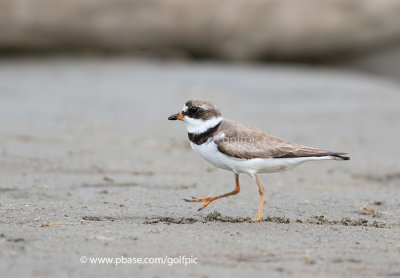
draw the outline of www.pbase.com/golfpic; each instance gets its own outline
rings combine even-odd
[[[117,266],[120,265],[156,265],[154,264],[166,265],[170,267],[176,265],[182,265],[187,266],[191,264],[198,264],[198,258],[182,256],[172,257],[167,256],[163,257],[149,257],[144,258],[140,257],[127,257],[123,256],[117,257],[90,257],[82,256],[79,261],[83,264],[89,263],[90,264],[99,264],[97,265],[105,264],[109,264]]]

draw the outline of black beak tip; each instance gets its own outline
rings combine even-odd
[[[178,118],[178,114],[175,114],[170,116],[169,115],[168,120],[177,120]]]

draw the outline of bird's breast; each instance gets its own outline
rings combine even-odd
[[[208,140],[208,141],[203,143],[203,144],[198,145],[192,142],[190,142],[192,149],[202,157],[209,162],[215,166],[221,168],[231,170],[228,159],[226,159],[218,149],[216,144],[213,140]]]

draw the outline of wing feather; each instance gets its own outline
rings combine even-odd
[[[239,159],[268,158],[287,158],[300,157],[323,156],[337,156],[339,157],[346,153],[338,153],[294,144],[271,135],[255,128],[249,127],[245,125],[225,120],[220,125],[219,134],[224,134],[224,136],[219,136],[214,141],[217,145],[219,151],[229,156]]]

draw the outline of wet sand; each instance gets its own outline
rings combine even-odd
[[[107,277],[114,275],[137,277],[307,277],[312,275],[318,277],[395,277],[400,276],[400,150],[398,140],[400,136],[400,85],[377,77],[330,69],[274,65],[264,66],[227,65],[211,63],[192,64],[121,59],[49,59],[3,60],[0,65],[0,271],[10,277]],[[252,223],[248,218],[256,216],[258,205],[258,187],[248,176],[240,175],[241,191],[238,195],[216,201],[202,211],[196,211],[201,204],[187,203],[182,200],[191,196],[202,197],[228,192],[234,188],[234,178],[232,173],[214,168],[191,150],[183,123],[167,121],[169,115],[179,111],[186,100],[194,97],[210,99],[218,105],[225,117],[264,129],[272,134],[300,144],[349,153],[352,159],[347,162],[332,161],[310,162],[287,172],[260,175],[266,194],[262,223]],[[140,264],[99,265],[79,262],[82,256],[88,257],[132,258],[185,256],[199,259],[197,264],[182,265]]]

